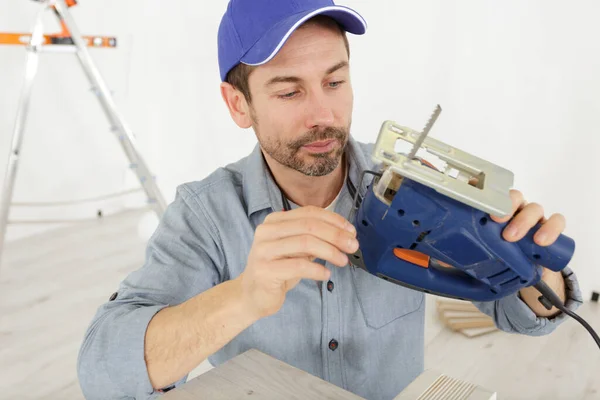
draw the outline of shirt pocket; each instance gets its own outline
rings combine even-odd
[[[359,268],[351,268],[352,278],[357,298],[359,304],[367,325],[372,328],[379,329],[396,320],[415,312],[420,309],[424,302],[425,296],[423,292],[407,288],[402,286],[377,277]]]

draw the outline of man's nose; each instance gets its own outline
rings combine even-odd
[[[312,129],[319,126],[331,126],[334,122],[334,117],[333,108],[330,103],[330,101],[324,93],[319,93],[317,94],[313,94],[309,100],[307,107],[306,128],[308,129]]]

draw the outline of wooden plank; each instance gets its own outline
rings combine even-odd
[[[478,320],[459,320],[453,321],[451,320],[447,322],[449,327],[454,330],[458,330],[474,328],[495,327],[494,321],[490,319],[482,319]]]
[[[499,329],[494,326],[492,327],[475,328],[461,329],[459,332],[463,334],[463,335],[467,337],[472,338],[499,331]]]
[[[456,332],[460,332],[465,336],[470,338],[479,336],[496,331],[498,330],[492,318],[478,309],[471,303],[447,299],[438,299],[436,305],[439,319],[445,326]]]
[[[245,399],[249,396],[266,400],[287,399],[321,399],[326,398],[332,400],[365,400],[360,397],[308,373],[276,359],[257,350],[251,349],[214,368],[190,381],[181,387],[169,392],[163,397],[168,400],[209,399],[221,400],[230,399]]]
[[[437,305],[438,310],[447,311],[451,310],[456,311],[470,311],[479,312],[481,311],[470,302],[449,301],[443,300],[438,300]]]
[[[485,314],[479,311],[441,311],[438,314],[446,319],[455,318],[480,318],[485,315]]]

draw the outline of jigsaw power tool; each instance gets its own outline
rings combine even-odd
[[[359,186],[359,192],[366,174],[375,175],[363,196],[357,191],[349,220],[356,226],[359,251],[350,255],[351,263],[380,278],[413,289],[440,296],[472,301],[492,301],[515,293],[524,287],[535,286],[542,294],[539,300],[549,310],[553,305],[577,319],[577,315],[566,309],[558,297],[541,279],[543,267],[556,271],[564,270],[575,252],[575,241],[562,233],[551,246],[538,246],[532,238],[541,225],[534,227],[523,239],[511,243],[501,236],[507,223],[497,223],[489,215],[501,217],[509,215],[513,207],[509,192],[513,184],[513,172],[435,139],[427,136],[442,110],[439,104],[422,131],[416,131],[391,121],[384,121],[371,156],[379,170],[363,172]],[[407,144],[413,146],[411,151],[399,149]]]

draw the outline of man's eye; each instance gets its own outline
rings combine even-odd
[[[298,91],[293,91],[295,92],[290,92],[282,95],[278,95],[278,98],[284,99],[288,99],[293,97],[297,92]]]
[[[330,87],[335,88],[339,86],[343,83],[346,82],[342,80],[340,81],[330,82],[329,85]]]

